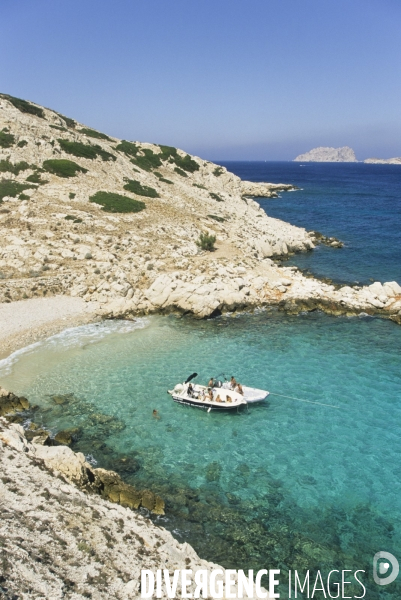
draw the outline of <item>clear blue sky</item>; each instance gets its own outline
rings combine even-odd
[[[128,139],[170,144],[210,159],[287,160],[318,145],[348,145],[354,148],[358,158],[401,156],[401,0],[67,0],[0,0],[0,91],[38,102],[112,135]]]

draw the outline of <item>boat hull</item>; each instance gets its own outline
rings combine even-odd
[[[216,411],[214,410],[223,411],[235,411],[242,407],[242,406],[246,406],[246,402],[239,404],[220,403],[213,403],[205,401],[201,401],[196,399],[186,398],[180,396],[176,396],[171,394],[174,401],[181,404],[205,410]]]

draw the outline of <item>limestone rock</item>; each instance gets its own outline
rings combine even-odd
[[[350,147],[346,146],[340,148],[326,147],[318,147],[298,156],[293,160],[299,162],[358,162],[354,152]]]

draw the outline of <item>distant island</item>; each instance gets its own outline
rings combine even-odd
[[[373,158],[369,158],[365,160],[364,159],[364,163],[373,164],[396,164],[401,165],[401,157],[396,157],[394,158],[385,159]]]
[[[315,148],[303,154],[299,155],[293,160],[297,162],[358,162],[354,150],[347,146],[338,148],[328,147],[321,147]]]

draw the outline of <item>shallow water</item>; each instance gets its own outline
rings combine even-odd
[[[295,255],[287,264],[294,264],[303,269],[308,269],[316,275],[332,278],[336,281],[350,283],[371,283],[371,279],[383,282],[395,280],[401,283],[401,167],[397,165],[372,165],[360,163],[305,163],[283,162],[231,162],[222,164],[245,180],[290,183],[302,188],[296,192],[282,193],[278,199],[257,199],[269,216],[275,217],[310,230],[317,230],[329,236],[336,236],[346,244],[341,250],[320,246],[313,252]]]
[[[52,430],[81,425],[85,431],[75,446],[103,466],[114,469],[139,487],[149,486],[167,499],[167,516],[158,521],[172,531],[180,541],[188,540],[203,557],[233,568],[346,568],[371,570],[372,555],[380,550],[401,554],[401,373],[400,368],[401,328],[388,321],[369,318],[335,318],[317,313],[294,316],[264,311],[251,315],[227,316],[205,322],[161,316],[133,323],[111,321],[70,330],[0,363],[0,384],[41,405],[40,418]],[[285,395],[332,405],[322,406],[271,395],[269,401],[237,414],[209,413],[175,404],[165,391],[197,370],[201,382],[222,372],[244,383]],[[369,598],[397,598],[400,592],[395,583],[384,589],[370,591]],[[70,395],[62,406],[55,404],[53,395]],[[154,408],[160,412],[160,421],[151,417]]]

